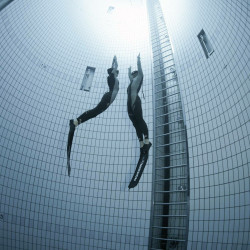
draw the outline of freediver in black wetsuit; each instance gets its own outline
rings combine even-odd
[[[142,108],[141,105],[141,100],[138,94],[140,90],[143,83],[143,74],[141,66],[140,53],[137,58],[137,65],[138,71],[133,71],[131,74],[131,66],[128,70],[128,74],[130,81],[130,83],[127,89],[128,98],[127,103],[127,108],[129,117],[133,124],[136,130],[136,133],[140,143],[140,158],[137,165],[135,172],[128,187],[133,189],[138,183],[142,174],[148,159],[148,151],[152,145],[148,137],[148,128],[146,123],[143,118]],[[143,138],[144,135],[144,140]]]
[[[140,150],[141,154],[148,152],[148,151],[152,145],[148,138],[148,128],[146,123],[143,118],[143,116],[141,104],[141,100],[138,94],[140,90],[143,83],[143,74],[141,66],[140,55],[140,53],[137,58],[137,63],[138,71],[133,71],[131,74],[131,66],[128,70],[128,74],[130,81],[130,83],[127,89],[128,98],[127,103],[127,108],[129,117],[133,124],[136,130],[137,136],[139,140],[140,144]],[[144,136],[144,141],[143,138],[143,134]]]
[[[109,92],[106,92],[97,106],[93,109],[89,110],[85,112],[77,118],[73,120],[74,119],[70,120],[69,124],[70,128],[68,136],[67,151],[67,159],[68,175],[70,176],[71,169],[70,164],[70,157],[72,144],[75,128],[82,123],[97,116],[106,110],[111,104],[115,99],[119,90],[119,82],[117,78],[119,72],[117,69],[118,67],[117,58],[115,55],[112,62],[112,67],[107,70],[107,71],[109,75],[107,78],[107,82],[109,87]]]

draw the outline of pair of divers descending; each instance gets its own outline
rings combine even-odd
[[[127,109],[129,117],[134,127],[135,127],[136,133],[140,143],[140,157],[134,174],[129,184],[128,188],[134,188],[138,184],[148,159],[148,153],[151,146],[152,145],[148,137],[148,128],[146,123],[143,118],[143,116],[140,97],[138,95],[139,92],[143,83],[143,73],[141,65],[140,54],[137,57],[137,66],[138,70],[131,72],[131,67],[129,67],[128,72],[130,83],[127,89],[128,98],[127,101]],[[109,91],[104,94],[101,100],[95,108],[87,111],[82,114],[78,118],[70,120],[69,125],[70,129],[69,130],[67,148],[67,159],[68,175],[69,177],[71,172],[70,161],[70,157],[72,144],[75,130],[77,126],[84,122],[97,116],[106,110],[112,103],[115,99],[119,90],[119,82],[117,78],[119,74],[117,58],[118,57],[114,56],[111,67],[107,71],[108,74],[107,81],[109,87]]]

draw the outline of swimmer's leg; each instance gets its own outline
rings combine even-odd
[[[68,138],[67,149],[67,164],[68,172],[68,176],[70,176],[71,169],[70,164],[70,157],[72,144],[75,130],[75,126],[76,127],[74,123],[74,120],[70,120],[69,125],[70,129],[69,130]]]

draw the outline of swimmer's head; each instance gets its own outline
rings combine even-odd
[[[110,76],[113,70],[113,68],[109,68],[107,71],[107,72]],[[116,70],[116,75],[120,74],[119,73],[119,70]]]
[[[133,71],[131,74],[134,79],[138,74],[138,71]]]

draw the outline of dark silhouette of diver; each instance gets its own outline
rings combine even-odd
[[[104,94],[101,100],[95,108],[87,111],[82,114],[78,118],[70,120],[69,125],[70,129],[69,130],[67,148],[67,159],[68,175],[70,176],[71,169],[70,164],[70,157],[72,144],[75,128],[82,123],[97,116],[106,110],[111,104],[114,101],[119,90],[119,82],[117,78],[119,71],[117,70],[118,66],[117,59],[115,55],[112,62],[112,66],[107,71],[109,76],[107,78],[107,82],[109,87],[109,91]]]
[[[139,140],[140,144],[140,151],[141,155],[147,153],[152,145],[148,137],[148,128],[146,123],[143,118],[143,116],[141,104],[141,100],[138,94],[140,90],[143,83],[143,74],[141,66],[140,53],[137,58],[137,66],[138,70],[131,73],[131,66],[128,70],[128,74],[130,81],[130,83],[127,89],[128,98],[127,103],[127,108],[129,117],[133,124],[136,130],[137,136]],[[143,138],[143,134],[144,136],[144,141]]]
[[[138,184],[148,159],[148,151],[152,145],[148,137],[148,128],[146,123],[143,118],[141,103],[141,100],[138,94],[140,90],[143,83],[143,74],[141,66],[140,53],[137,58],[137,66],[138,70],[131,73],[131,66],[128,70],[128,74],[130,81],[130,83],[127,89],[128,98],[127,103],[127,108],[129,117],[133,124],[136,130],[136,133],[140,143],[140,157],[136,168],[133,176],[129,184],[128,188],[134,188]],[[142,139],[144,135],[144,140]]]

